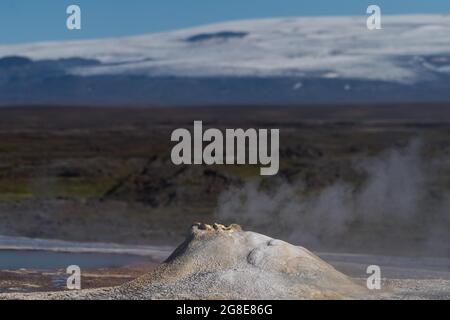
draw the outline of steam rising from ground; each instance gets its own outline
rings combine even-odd
[[[263,189],[260,182],[255,181],[248,183],[241,188],[231,189],[220,196],[216,216],[222,221],[233,221],[252,229],[285,239],[291,242],[309,246],[315,249],[335,249],[410,254],[446,255],[450,252],[449,239],[450,221],[449,217],[450,198],[448,190],[435,195],[430,192],[430,178],[437,173],[438,165],[424,162],[421,156],[422,142],[414,139],[405,149],[390,150],[375,157],[369,158],[354,164],[356,169],[366,176],[362,185],[357,187],[343,182],[338,182],[323,189],[318,193],[305,192],[302,182],[291,184],[283,182],[274,190]]]

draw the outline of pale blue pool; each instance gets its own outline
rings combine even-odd
[[[28,269],[46,269],[65,268],[70,265],[77,265],[81,268],[118,267],[128,265],[151,262],[150,258],[142,256],[122,254],[102,253],[73,253],[61,252],[39,251],[17,250],[0,250],[0,269],[19,269],[23,268]]]

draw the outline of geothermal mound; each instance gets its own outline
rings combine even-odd
[[[192,226],[186,240],[172,253],[170,257],[155,270],[133,281],[118,287],[99,289],[52,293],[22,294],[3,295],[3,298],[42,299],[340,299],[365,298],[366,290],[355,284],[346,276],[339,272],[306,249],[253,232],[244,231],[237,225],[225,226],[214,224],[213,226],[197,223]]]

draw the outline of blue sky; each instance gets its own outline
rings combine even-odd
[[[222,21],[241,19],[284,16],[350,15],[364,15],[368,4],[376,4],[380,6],[383,14],[432,13],[450,13],[450,0],[374,0],[370,1],[362,0],[126,0],[0,0],[0,44],[52,40],[97,38],[115,36],[122,36],[170,30]],[[71,4],[78,4],[82,10],[82,30],[70,31],[66,29],[66,7]]]

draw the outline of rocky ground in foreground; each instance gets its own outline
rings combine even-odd
[[[231,226],[195,224],[187,238],[170,256],[165,262],[155,269],[131,281],[115,287],[74,291],[23,294],[17,293],[0,295],[0,299],[446,299],[450,298],[450,279],[383,279],[382,290],[369,291],[365,286],[364,278],[350,278],[304,248],[300,247],[256,233],[243,231],[236,225]]]
[[[46,292],[67,290],[66,283],[67,275],[64,269],[48,270],[21,269],[19,270],[0,270],[0,293],[19,292]],[[153,269],[155,265],[149,264],[147,265],[138,265],[110,268],[104,268],[85,270],[82,275],[82,289],[88,289],[117,286],[133,280],[149,271]]]
[[[256,233],[243,231],[236,225],[231,226],[195,224],[187,238],[162,265],[153,271],[126,284],[108,289],[81,290],[77,292],[45,293],[4,295],[3,298],[48,299],[253,299],[326,299],[363,297],[367,294],[364,289],[304,248],[293,246],[285,242],[267,237]]]

